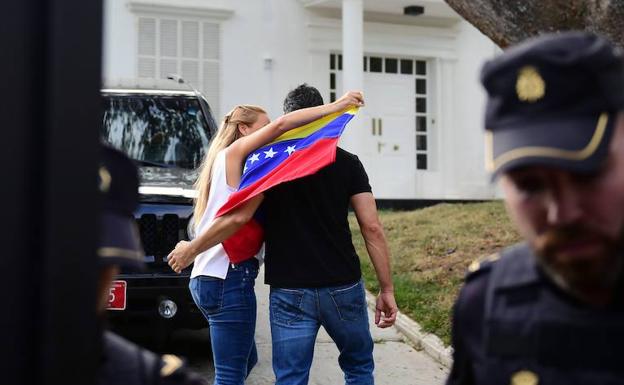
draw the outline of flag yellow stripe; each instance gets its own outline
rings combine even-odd
[[[351,108],[338,112],[328,115],[322,118],[316,120],[298,128],[289,131],[281,135],[277,139],[270,143],[268,145],[287,140],[300,139],[304,138],[319,130],[328,124],[339,116],[346,113],[347,114],[355,115],[359,107],[351,107]]]

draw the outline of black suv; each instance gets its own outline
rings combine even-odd
[[[142,273],[123,272],[117,277],[111,292],[109,307],[109,318],[114,328],[123,329],[131,324],[147,325],[156,327],[158,337],[165,341],[173,330],[179,328],[189,328],[196,329],[206,327],[206,322],[191,298],[188,285],[191,266],[178,275],[172,271],[166,261],[166,257],[179,240],[189,239],[189,224],[192,219],[192,200],[195,195],[193,184],[197,176],[196,172],[216,127],[209,105],[202,95],[186,86],[173,81],[152,81],[117,82],[105,85],[102,94],[104,104],[101,135],[104,141],[123,151],[136,162],[140,172],[140,205],[135,215],[145,253],[146,271]]]

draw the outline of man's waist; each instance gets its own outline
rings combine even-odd
[[[300,277],[292,274],[285,275],[277,274],[271,274],[267,269],[265,276],[265,283],[272,287],[288,289],[301,288],[317,288],[347,285],[357,283],[361,278],[361,273],[359,270],[350,274],[337,277],[328,278],[327,276],[316,275]]]

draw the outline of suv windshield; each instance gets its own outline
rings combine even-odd
[[[197,98],[188,96],[137,95],[105,94],[103,97],[104,103],[101,135],[104,141],[121,150],[145,166],[175,167],[193,169],[199,166],[204,154],[204,149],[208,146],[210,131]]]

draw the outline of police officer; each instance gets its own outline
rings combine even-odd
[[[454,363],[447,384],[500,384],[525,385],[548,384],[624,384],[624,269],[624,62],[620,51],[598,36],[581,31],[542,36],[511,48],[484,66],[481,78],[488,95],[485,119],[489,166],[504,192],[507,209],[525,242],[473,263],[454,308],[453,329]]]
[[[143,253],[133,216],[138,200],[138,180],[136,168],[124,154],[103,145],[102,152],[102,164],[99,170],[99,188],[102,194],[102,208],[100,224],[100,240],[98,250],[100,266],[97,310],[103,324],[109,296],[109,290],[114,276],[118,274],[121,267],[138,270],[143,269]],[[98,384],[205,384],[201,377],[186,370],[178,357],[171,355],[159,356],[136,345],[109,331],[104,331],[102,343],[102,356],[97,378]]]

